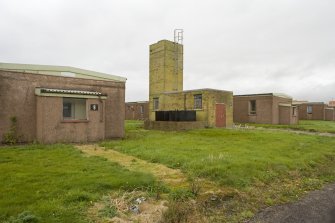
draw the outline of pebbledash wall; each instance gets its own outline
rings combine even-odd
[[[119,138],[124,137],[124,122],[125,110],[124,106],[125,96],[125,84],[126,78],[70,67],[50,66],[40,65],[10,64],[0,63],[0,100],[2,104],[2,108],[0,111],[0,140],[3,140],[4,133],[8,132],[11,124],[10,118],[14,116],[17,118],[17,125],[18,137],[21,142],[28,142],[37,141],[43,143],[70,142],[84,142],[95,141],[110,138]]]
[[[168,92],[162,93],[159,97],[159,106],[157,110],[165,111],[174,110],[192,110],[196,111],[196,120],[202,122],[207,126],[212,127],[216,127],[216,104],[225,104],[224,120],[223,127],[232,127],[233,123],[233,93],[230,91],[211,89],[207,88],[207,89],[186,90],[179,92]],[[195,109],[195,102],[194,95],[201,95],[201,107]]]
[[[236,95],[234,95],[234,104],[233,106],[234,110],[233,115],[235,123],[248,123],[271,124],[297,124],[299,119],[299,115],[297,106],[292,105],[292,98],[284,94],[267,93],[265,94]],[[254,108],[252,108],[252,103],[254,103]]]

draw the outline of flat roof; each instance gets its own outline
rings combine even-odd
[[[126,82],[127,79],[124,77],[103,73],[78,68],[66,66],[43,65],[29,64],[4,63],[0,63],[0,70],[19,72],[30,73],[45,75],[57,76],[77,78],[91,79],[96,80],[115,81],[122,82]]]
[[[127,105],[129,103],[130,105],[130,103],[134,104],[139,103],[147,103],[150,101],[135,101],[131,102],[125,102]]]
[[[323,102],[306,102],[302,104],[318,104],[322,105],[326,103]]]
[[[214,91],[233,93],[232,91],[223,90],[215,89],[208,88],[205,88],[201,89],[194,89],[188,90],[178,91],[164,92],[161,94],[169,94],[184,93],[192,92],[201,91]]]
[[[237,95],[233,95],[236,96],[241,97],[256,96],[272,96],[285,98],[292,99],[292,97],[286,94],[282,93],[260,93],[258,94],[251,94]]]

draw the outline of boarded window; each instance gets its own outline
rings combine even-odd
[[[86,109],[86,99],[68,98],[63,98],[63,119],[66,120],[87,120]]]
[[[307,108],[307,114],[312,114],[313,111],[311,110],[313,110],[311,105],[308,105]]]
[[[153,108],[154,110],[158,110],[159,108],[159,98],[153,98]]]
[[[254,115],[256,114],[256,100],[250,100],[249,103],[249,114]]]
[[[202,109],[202,95],[200,94],[196,94],[198,95],[194,95],[194,109]]]
[[[144,112],[144,106],[142,104],[140,107],[140,113],[143,114]]]

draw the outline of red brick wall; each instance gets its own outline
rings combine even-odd
[[[330,121],[335,121],[335,109],[325,109],[325,120]]]
[[[303,104],[299,105],[299,118],[302,120],[325,120],[325,111],[326,105],[322,103],[318,104],[316,104],[310,103],[312,104],[305,103],[307,104]],[[307,106],[310,105],[312,106],[312,114],[307,114]]]
[[[280,108],[279,104],[292,104],[292,99],[288,98],[278,97],[270,95],[252,95],[248,96],[234,96],[234,103],[233,107],[234,111],[234,123],[248,123],[271,124],[280,124],[283,122],[288,124],[292,124],[298,121],[298,117],[293,117],[292,112],[292,107],[284,108],[280,112]],[[256,115],[249,114],[249,101],[256,100]],[[281,116],[282,120],[279,120]]]
[[[255,123],[268,124],[272,124],[273,120],[273,114],[272,116],[273,110],[273,104],[272,106],[273,101],[273,97],[271,96],[234,96],[233,99],[233,112],[234,122],[237,123]],[[249,114],[249,101],[251,100],[256,100],[256,115],[253,115]]]
[[[134,103],[130,102],[125,104],[125,119],[128,120],[144,120],[149,119],[149,102],[138,102]],[[141,113],[141,106],[143,106],[143,113]]]

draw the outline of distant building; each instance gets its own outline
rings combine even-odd
[[[234,123],[248,123],[271,124],[297,124],[299,119],[298,108],[292,104],[292,98],[284,94],[268,93],[263,94],[234,95]]]
[[[302,120],[325,120],[325,111],[327,107],[327,105],[323,102],[306,102],[299,105],[298,104],[299,110],[299,118]]]
[[[325,120],[328,121],[335,121],[335,107],[326,107],[325,110]]]
[[[149,102],[147,101],[139,101],[137,102],[126,102],[125,107],[125,119],[128,120],[147,120],[149,117]]]
[[[149,121],[145,123],[146,128],[165,129],[182,129],[208,127],[231,127],[233,123],[233,93],[229,91],[210,89],[184,90],[183,87],[183,45],[178,43],[166,40],[162,40],[150,46],[150,61],[149,84]]]
[[[329,107],[335,107],[335,100],[331,100],[333,101],[329,101]]]
[[[84,142],[101,140],[111,138],[115,138],[124,137],[124,116],[125,86],[126,78],[71,67],[38,65],[16,64],[0,63],[0,99],[2,108],[0,111],[0,141],[4,140],[2,136],[10,130],[11,123],[10,118],[14,116],[17,120],[17,133],[18,137],[21,142],[28,142],[37,141],[43,143],[72,142]]]

